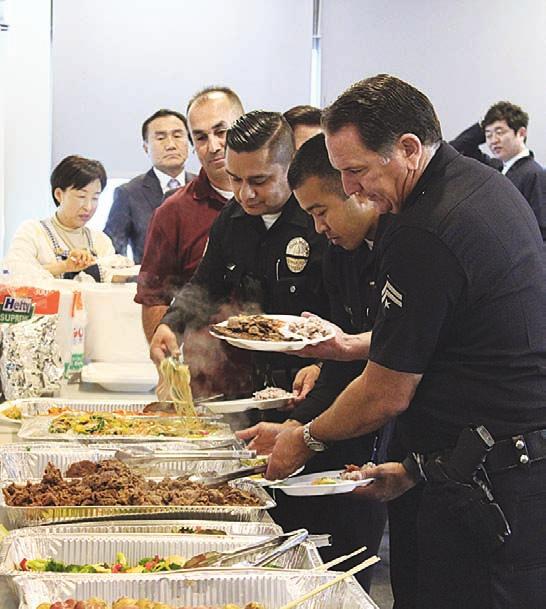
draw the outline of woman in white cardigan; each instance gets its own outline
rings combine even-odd
[[[85,227],[96,211],[100,194],[106,185],[107,178],[105,170],[100,162],[79,156],[74,155],[64,158],[51,173],[51,190],[53,199],[57,209],[53,216],[44,220],[27,220],[19,227],[15,234],[5,260],[9,268],[16,273],[42,270],[58,278],[72,278],[83,270],[94,277],[96,281],[104,281],[104,274],[96,263],[97,259],[115,254],[112,242],[105,233]]]

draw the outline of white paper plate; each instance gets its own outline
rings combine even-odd
[[[144,393],[153,390],[158,381],[158,375],[157,370],[154,364],[150,362],[142,363],[119,363],[93,362],[83,367],[82,372],[82,381],[92,383],[98,384],[108,391]]]
[[[203,402],[203,406],[205,406],[215,414],[226,414],[242,412],[252,409],[265,410],[279,408],[285,406],[293,397],[292,393],[289,396],[283,397],[264,399],[248,398],[244,399],[220,401],[210,401]]]
[[[313,339],[306,339],[294,341],[277,341],[255,340],[229,337],[215,332],[211,327],[210,334],[215,337],[225,341],[229,344],[236,347],[249,350],[275,352],[295,351],[300,350],[309,345],[315,345],[324,341],[329,340],[335,336],[335,331],[332,329],[326,336]],[[287,324],[291,322],[301,320],[301,317],[292,315],[263,315],[263,317],[284,321]],[[216,325],[224,327],[227,325],[227,320]]]
[[[361,481],[341,480],[333,484],[312,484],[313,481],[323,477],[336,478],[345,470],[331,470],[329,471],[321,472],[290,478],[280,483],[274,484],[270,487],[279,489],[291,496],[315,496],[348,493],[361,486],[365,486],[371,483],[375,479],[369,478]]]

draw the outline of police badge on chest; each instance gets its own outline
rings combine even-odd
[[[286,263],[289,270],[294,273],[301,273],[307,265],[309,259],[310,249],[309,243],[302,237],[295,237],[289,241],[286,247],[285,254]]]

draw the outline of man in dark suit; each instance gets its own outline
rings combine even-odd
[[[534,158],[533,152],[528,149],[526,144],[529,116],[520,107],[509,102],[501,101],[490,107],[481,124],[477,123],[464,131],[450,143],[462,154],[474,158],[499,170],[513,183],[529,203],[537,219],[544,242],[546,239],[546,171]],[[486,142],[494,157],[484,154],[479,148]]]
[[[140,264],[143,255],[145,238],[150,219],[154,211],[163,202],[165,195],[184,185],[196,176],[183,171],[188,154],[189,133],[185,116],[173,110],[161,109],[145,120],[142,126],[143,147],[152,164],[152,168],[147,173],[139,175],[115,190],[113,202],[104,231],[112,240],[116,253],[126,255],[128,244],[131,248],[135,263]]]

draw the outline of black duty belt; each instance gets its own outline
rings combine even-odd
[[[491,473],[499,472],[517,467],[526,466],[538,461],[546,459],[546,429],[542,429],[524,433],[504,440],[496,441],[492,449],[487,455],[485,462],[486,470]]]
[[[489,473],[496,473],[520,467],[529,466],[536,462],[546,459],[546,429],[541,429],[513,436],[510,438],[496,441],[492,448],[487,454],[484,464],[486,469]],[[423,469],[423,464],[438,457],[448,459],[452,449],[425,454],[421,453],[410,453],[404,462],[404,466],[417,477],[426,478]]]

